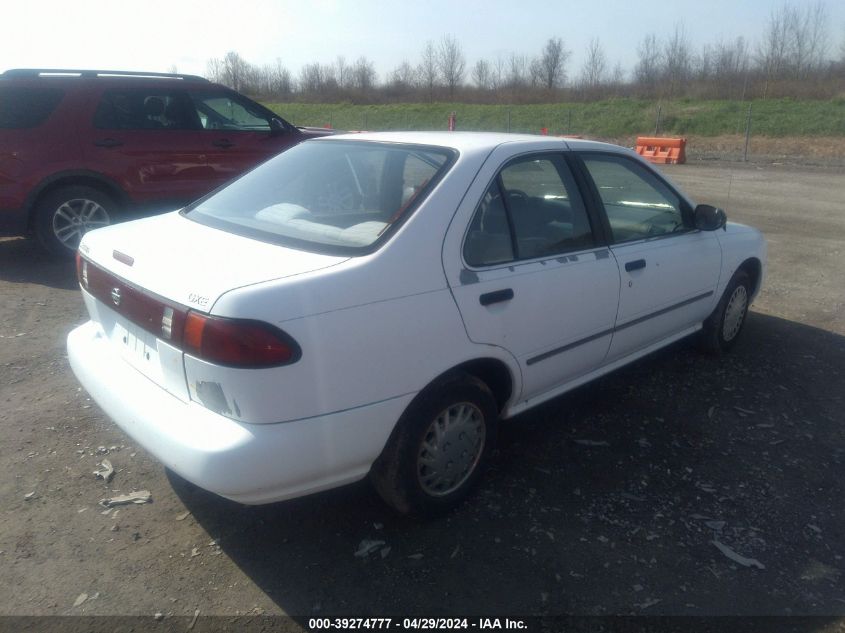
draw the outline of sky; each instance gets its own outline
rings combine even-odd
[[[450,34],[462,44],[468,68],[479,58],[493,59],[513,53],[534,57],[549,37],[560,37],[572,54],[567,68],[570,77],[578,74],[591,38],[599,37],[611,68],[619,61],[627,72],[635,66],[637,44],[647,34],[670,35],[676,24],[683,24],[696,50],[704,43],[744,36],[753,42],[759,38],[772,11],[783,5],[783,0],[293,0],[144,0],[139,2],[80,0],[5,0],[0,11],[0,71],[21,67],[87,68],[167,72],[173,65],[182,73],[205,74],[207,60],[234,50],[251,63],[261,65],[279,60],[296,76],[304,63],[333,63],[340,54],[349,62],[363,55],[373,61],[380,78],[405,60],[415,65],[426,42]],[[845,0],[826,0],[830,18],[831,56],[837,54],[845,36]],[[793,6],[801,6],[809,0],[793,0]]]

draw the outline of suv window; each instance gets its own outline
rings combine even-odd
[[[0,129],[22,129],[36,127],[45,121],[55,109],[63,95],[63,91],[57,89],[40,87],[0,86]]]
[[[195,92],[191,94],[191,99],[202,128],[207,129],[239,131],[267,131],[271,129],[270,122],[266,114],[247,102],[237,99],[232,95],[225,93],[203,93]]]
[[[108,91],[103,94],[94,116],[94,127],[100,129],[118,129],[127,130],[150,129],[197,129],[197,124],[188,105],[186,95],[177,91],[157,90],[125,90],[123,91]]]
[[[624,156],[608,155],[582,155],[584,162],[597,188],[610,224],[615,242],[623,242],[668,234],[686,229],[680,197],[659,179],[635,161]]]
[[[480,266],[502,263],[509,261],[551,256],[588,248],[595,246],[588,215],[567,165],[561,156],[546,156],[519,159],[506,166],[490,186],[482,200],[471,223],[464,249],[465,260],[471,265]]]

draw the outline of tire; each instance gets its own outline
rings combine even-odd
[[[701,335],[701,346],[704,351],[713,354],[718,354],[729,351],[735,344],[744,326],[751,297],[751,283],[749,275],[743,270],[739,270],[734,274],[717,306],[713,312],[703,324]]]
[[[494,445],[498,427],[498,412],[494,398],[486,384],[471,375],[459,374],[426,390],[414,400],[400,419],[382,454],[373,466],[371,478],[375,488],[386,503],[401,514],[428,517],[440,515],[459,505],[472,491],[478,482]]]
[[[48,193],[37,201],[35,211],[35,232],[40,246],[53,256],[64,258],[70,258],[74,256],[83,235],[88,231],[111,224],[114,220],[117,210],[117,205],[111,197],[99,190],[92,187],[79,185],[64,187]]]

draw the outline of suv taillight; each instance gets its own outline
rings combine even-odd
[[[241,368],[267,368],[295,363],[301,356],[301,348],[289,335],[267,323],[254,320],[225,318],[198,313],[133,286],[89,262],[77,252],[77,274],[82,287],[104,304],[138,326],[185,352],[210,363]]]
[[[259,321],[225,318],[206,315],[192,311],[188,311],[184,327],[182,346],[184,352],[212,363],[226,366],[258,368],[280,366],[296,362],[301,357],[301,350],[292,338],[274,326]]]

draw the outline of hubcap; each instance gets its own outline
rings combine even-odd
[[[464,402],[452,405],[443,411],[432,421],[425,434],[418,453],[417,464],[417,478],[424,492],[433,496],[444,496],[456,490],[465,483],[477,466],[484,448],[486,432],[484,416],[480,409],[472,403]]]
[[[748,301],[746,286],[738,285],[734,290],[730,297],[725,310],[725,316],[723,326],[723,337],[725,341],[731,341],[736,337],[740,330],[746,313]]]
[[[108,214],[102,206],[93,200],[79,198],[66,201],[59,206],[54,213],[52,223],[54,235],[63,245],[72,250],[77,248],[83,236],[87,231],[109,225],[110,221]]]

